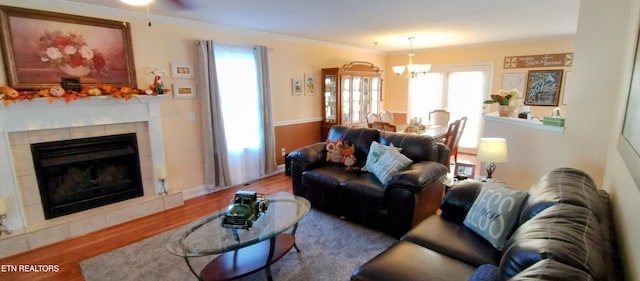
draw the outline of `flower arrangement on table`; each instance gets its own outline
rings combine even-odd
[[[47,63],[53,67],[58,68],[64,72],[78,76],[85,76],[94,71],[101,75],[107,75],[109,68],[109,62],[105,59],[104,55],[96,49],[91,49],[87,44],[82,36],[74,33],[65,34],[61,31],[56,31],[52,32],[46,31],[44,35],[39,38],[39,48],[38,55],[41,61]]]
[[[81,91],[67,91],[59,86],[55,86],[48,88],[30,91],[18,91],[6,86],[0,86],[0,101],[6,106],[16,103],[18,101],[29,101],[40,98],[45,98],[50,103],[59,100],[63,100],[67,103],[79,99],[102,96],[119,99],[129,100],[133,98],[138,98],[139,95],[144,95],[146,91],[129,86],[124,86],[119,88],[112,85],[104,84],[100,84],[94,87],[83,87]]]

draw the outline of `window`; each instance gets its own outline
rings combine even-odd
[[[422,118],[423,123],[427,123],[429,112],[436,109],[446,109],[451,113],[450,122],[459,119],[465,115],[468,119],[459,145],[461,151],[472,152],[477,148],[478,140],[481,134],[483,101],[488,94],[492,70],[492,65],[473,65],[467,66],[458,65],[454,66],[434,66],[426,75],[410,79],[409,86],[409,112],[408,116],[410,119],[415,117]]]
[[[236,184],[259,177],[260,158],[259,153],[262,149],[261,111],[256,58],[253,47],[247,47],[223,45],[215,45],[216,71],[226,137],[232,183]]]

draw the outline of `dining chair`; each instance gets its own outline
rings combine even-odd
[[[454,161],[457,161],[457,150],[458,149],[453,146],[457,143],[458,132],[460,128],[460,125],[461,121],[459,120],[455,120],[454,122],[450,123],[448,129],[447,133],[442,141],[445,145],[449,148],[450,156],[454,156]]]
[[[375,122],[379,122],[380,120],[379,114],[371,112],[373,113],[371,113],[367,114],[366,120],[369,128],[372,128],[372,124]]]
[[[450,148],[450,153],[454,158],[454,163],[457,163],[457,158],[458,148],[461,137],[466,125],[467,119],[467,117],[463,117],[457,121],[459,121],[459,126],[456,137],[453,144],[453,149]]]
[[[450,114],[451,113],[446,110],[442,109],[436,109],[438,110],[434,110],[429,113],[429,125],[433,125],[446,126],[449,122],[450,118]]]
[[[394,121],[393,114],[389,111],[386,110],[381,112],[380,113],[379,115],[381,123],[382,122],[386,122],[392,124],[396,123]]]

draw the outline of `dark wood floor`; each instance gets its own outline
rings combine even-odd
[[[271,194],[282,191],[291,192],[291,179],[283,174],[279,174],[245,185],[232,188],[219,192],[185,201],[184,205],[176,208],[118,225],[80,237],[43,247],[0,260],[0,280],[27,280],[31,281],[42,280],[52,280],[77,281],[84,280],[79,265],[80,261],[99,255],[178,227],[205,215],[227,206],[235,193],[238,189],[256,191],[267,194]],[[27,273],[15,273],[5,272],[8,265],[56,265],[60,268],[58,273],[31,272]]]
[[[0,260],[0,280],[27,280],[31,281],[46,280],[84,281],[79,265],[80,261],[99,255],[178,227],[205,215],[227,206],[237,189],[257,191],[268,195],[281,191],[292,192],[290,177],[280,174],[245,185],[235,187],[216,193],[187,200],[184,205],[176,208],[118,225],[80,237],[43,247]],[[3,265],[55,265],[59,266],[59,272],[49,273],[36,272],[24,273],[12,273],[3,271]],[[474,155],[459,154],[458,161],[476,164],[476,172],[479,172],[478,162]]]

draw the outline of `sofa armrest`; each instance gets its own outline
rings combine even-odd
[[[415,193],[419,193],[423,187],[438,180],[447,173],[447,167],[438,162],[432,161],[421,161],[423,162],[418,162],[411,165],[406,169],[393,174],[385,187],[387,191],[389,191],[395,188],[405,188]]]
[[[317,143],[302,147],[293,151],[288,154],[289,159],[294,163],[299,166],[301,170],[306,170],[310,166],[314,164],[325,160],[326,154],[326,142],[319,142]]]

